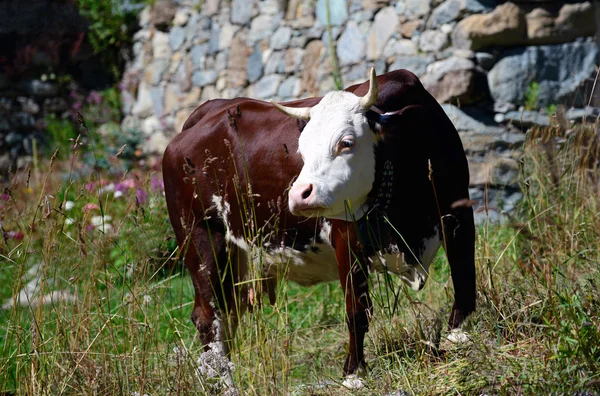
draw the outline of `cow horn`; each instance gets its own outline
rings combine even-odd
[[[366,111],[370,109],[375,103],[377,99],[378,93],[378,87],[375,70],[374,68],[370,68],[370,81],[369,90],[365,96],[360,99],[360,106]]]
[[[277,109],[286,114],[294,118],[306,120],[310,120],[310,107],[297,107],[299,108],[283,106],[271,99],[271,102]]]

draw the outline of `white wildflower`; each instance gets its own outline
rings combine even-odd
[[[75,205],[76,204],[72,201],[66,201],[65,204],[65,211],[69,211],[73,209]]]

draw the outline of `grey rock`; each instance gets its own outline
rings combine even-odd
[[[178,8],[175,14],[173,21],[173,25],[176,26],[182,26],[186,25],[189,19],[190,15],[188,10],[180,8]]]
[[[267,99],[272,97],[276,95],[282,78],[280,75],[272,74],[273,75],[268,75],[259,80],[258,82],[249,88],[249,92],[250,96],[260,99]]]
[[[331,32],[331,36],[334,42],[335,43],[337,39],[342,31],[342,30],[340,26],[332,26],[330,30]],[[326,28],[322,33],[321,40],[326,46],[329,46],[329,32]]]
[[[152,104],[153,114],[161,116],[164,111],[164,101],[163,103],[164,95],[164,88],[160,86],[156,86],[149,89]]]
[[[211,31],[211,36],[208,42],[208,48],[207,53],[211,55],[215,54],[219,49],[219,43],[221,28],[218,24],[214,24]]]
[[[467,112],[451,104],[440,104],[443,110],[453,123],[455,127],[458,131],[472,131],[482,133],[501,133],[505,130],[488,117],[482,116],[475,111],[477,118],[484,120],[482,121],[477,119],[468,114]]]
[[[434,62],[435,58],[431,55],[419,55],[417,56],[400,56],[395,59],[393,63],[389,66],[388,70],[391,71],[401,69],[406,69],[410,71],[419,77],[425,74],[427,67],[430,63]]]
[[[205,71],[195,71],[192,76],[192,82],[194,86],[205,87],[203,86],[214,84],[217,79],[217,72],[214,70],[207,70]]]
[[[232,0],[231,13],[231,22],[237,24],[244,25],[250,22],[251,17],[252,17],[254,1],[246,0]]]
[[[145,81],[141,81],[138,87],[137,99],[132,109],[132,114],[141,118],[147,117],[151,115],[153,110],[153,104],[150,92],[150,88]]]
[[[296,98],[300,94],[301,86],[301,81],[298,77],[291,76],[282,82],[279,87],[277,92],[277,96],[281,98],[286,99]]]
[[[364,47],[364,36],[354,21],[349,21],[346,25],[346,27],[339,39],[337,43],[337,55],[341,66],[353,64],[362,60],[365,54]]]
[[[567,119],[576,122],[580,122],[584,119],[591,121],[597,119],[600,115],[600,108],[592,107],[586,107],[584,108],[572,108],[566,111],[565,115]]]
[[[375,17],[374,22],[369,31],[367,39],[366,50],[367,59],[372,60],[376,60],[380,58],[385,47],[388,41],[398,29],[399,23],[397,14],[392,7],[385,7],[378,12]]]
[[[524,128],[528,128],[535,125],[542,126],[550,126],[550,118],[547,114],[542,114],[536,111],[530,111],[524,110],[522,111],[510,111],[504,114],[497,114],[495,118],[497,122],[506,123],[510,123],[518,127]]]
[[[270,43],[270,47],[275,50],[281,50],[287,48],[291,39],[292,29],[286,26],[280,26],[275,32],[271,38]]]
[[[13,146],[20,142],[22,142],[24,136],[20,134],[15,132],[11,132],[5,135],[4,141],[10,146]]]
[[[263,73],[262,52],[259,45],[256,45],[253,50],[248,59],[247,68],[247,77],[249,82],[253,83],[257,81],[262,77]]]
[[[392,38],[388,43],[385,48],[383,53],[387,56],[411,56],[417,54],[417,47],[415,43],[411,40],[405,39],[401,39],[397,40]]]
[[[160,58],[155,60],[151,63],[146,71],[145,76],[146,74],[146,79],[151,85],[155,85],[159,84],[162,79],[165,72],[169,64],[169,60],[164,58]]]
[[[36,114],[40,111],[40,107],[33,99],[25,97],[20,97],[16,99],[20,104],[23,111],[30,114]]]
[[[283,72],[284,66],[284,52],[280,51],[273,51],[269,57],[265,65],[264,70],[264,74],[271,74]]]
[[[461,12],[461,8],[463,0],[446,0],[441,4],[433,10],[427,22],[428,28],[433,29],[440,27],[441,25],[449,23],[458,19]]]
[[[428,78],[432,80],[437,81],[441,80],[443,76],[453,71],[464,70],[470,70],[475,67],[474,63],[470,59],[454,56],[447,58],[436,62],[431,64],[427,69]]]
[[[220,29],[219,35],[218,50],[222,50],[229,49],[232,45],[232,41],[235,34],[239,29],[239,26],[230,24],[231,23],[227,23],[222,25]]]
[[[175,26],[170,30],[169,35],[169,43],[171,47],[172,50],[175,51],[179,50],[183,44],[185,40],[185,29],[179,26]]]
[[[361,10],[351,14],[351,20],[352,20],[358,23],[359,22],[371,21],[373,19],[374,11],[372,10]]]
[[[169,58],[171,55],[171,49],[169,45],[169,35],[166,33],[160,31],[156,31],[152,39],[152,44],[153,54],[154,58]]]
[[[346,0],[317,0],[316,9],[316,14],[318,21],[324,26],[328,25],[326,5],[329,3],[329,23],[333,26],[337,26],[341,25],[347,21],[348,17],[348,8]]]
[[[251,25],[248,37],[249,44],[253,44],[258,41],[265,39],[269,39],[274,33],[277,28],[278,28],[282,18],[282,14],[270,15],[260,14],[252,19]]]
[[[492,54],[485,52],[479,52],[475,53],[476,63],[483,68],[485,70],[491,70],[491,69],[494,65],[496,61],[496,57]]]
[[[520,104],[524,102],[526,92],[532,82],[537,82],[539,89],[539,94],[537,98],[538,105],[545,106],[554,103],[566,102],[574,96],[572,103],[577,106],[581,103],[581,95],[574,95],[581,84],[594,73],[594,69],[598,56],[598,45],[591,40],[556,45],[534,46],[514,49],[507,51],[488,74],[488,82],[491,94],[495,101]]]
[[[428,52],[438,52],[445,48],[449,44],[448,39],[448,35],[440,30],[427,30],[419,35],[419,47],[421,51]]]
[[[216,71],[225,70],[227,69],[228,53],[228,51],[221,51],[216,55],[215,60],[214,67],[213,67]]]
[[[430,0],[405,0],[404,5],[404,15],[410,19],[418,18],[426,15],[430,12],[431,2]]]
[[[500,2],[497,0],[462,0],[462,7],[463,11],[470,14],[483,13],[487,13],[493,10]]]
[[[208,43],[198,45],[194,46],[190,52],[190,56],[194,69],[199,69],[204,67],[205,58],[208,53],[209,45]]]

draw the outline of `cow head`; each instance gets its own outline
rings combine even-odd
[[[359,97],[350,92],[334,91],[327,93],[317,105],[307,108],[292,108],[273,103],[279,110],[293,117],[309,120],[299,138],[299,150],[304,162],[301,172],[289,191],[289,209],[293,214],[308,217],[315,215],[347,220],[361,218],[364,214],[368,195],[372,188],[375,176],[375,160],[374,147],[377,137],[370,127],[366,115],[377,99],[378,87],[374,69],[370,69],[370,91],[363,97]]]

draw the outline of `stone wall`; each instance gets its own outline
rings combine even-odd
[[[334,72],[338,66],[344,86],[366,80],[368,67],[375,67],[378,74],[404,67],[419,76],[428,90],[439,100],[457,127],[469,156],[474,199],[482,199],[484,186],[491,187],[489,199],[496,210],[509,209],[520,196],[515,182],[520,147],[524,139],[524,126],[550,121],[543,109],[554,104],[581,107],[590,96],[595,67],[598,62],[598,46],[596,41],[598,4],[590,2],[500,2],[488,0],[204,0],[200,8],[192,0],[160,0],[142,12],[133,50],[135,57],[127,69],[123,81],[124,127],[141,129],[148,137],[146,151],[161,152],[194,108],[207,99],[246,96],[262,99],[286,100],[322,94],[335,88]],[[597,114],[589,109],[567,113],[572,118]],[[524,104],[542,109],[541,113],[521,112]]]

